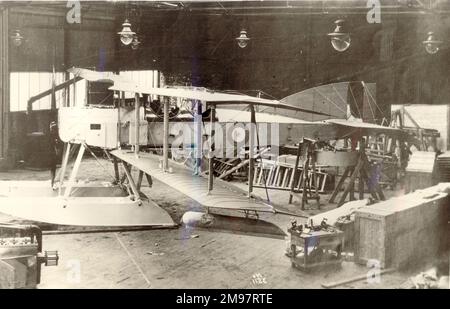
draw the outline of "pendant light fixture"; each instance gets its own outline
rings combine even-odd
[[[127,18],[122,25],[123,28],[122,29],[118,34],[120,35],[120,39],[123,44],[127,46],[128,45],[130,45],[133,41],[134,37],[136,33],[131,30],[131,25]]]

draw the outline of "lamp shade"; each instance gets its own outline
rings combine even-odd
[[[119,32],[117,33],[120,35],[120,39],[121,41],[124,45],[128,45],[132,43],[135,34],[136,33],[131,30],[131,25],[127,19],[126,19],[122,25],[123,29]]]
[[[21,45],[23,40],[23,36],[20,34],[20,30],[15,30],[12,36],[10,37],[14,45],[18,47],[19,46]]]
[[[438,52],[440,48],[440,46],[443,42],[438,40],[437,41],[433,32],[428,32],[426,40],[422,42],[424,46],[426,51],[430,54],[434,54]]]
[[[343,30],[343,26],[344,20],[336,20],[335,22],[336,26],[334,32],[328,34],[331,40],[331,43],[334,49],[339,52],[342,52],[348,49],[350,46],[351,41],[350,34],[348,33]]]
[[[240,32],[240,36],[236,38],[235,38],[238,43],[238,46],[241,48],[245,48],[247,46],[248,42],[250,39],[247,35],[247,31],[245,30],[241,30]]]

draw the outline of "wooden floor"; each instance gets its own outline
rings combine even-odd
[[[320,288],[322,282],[329,282],[366,274],[367,268],[349,261],[344,262],[341,268],[325,269],[310,273],[306,273],[291,267],[290,259],[284,255],[288,243],[282,239],[246,235],[244,226],[241,232],[222,230],[188,229],[181,227],[177,229],[153,230],[126,232],[83,233],[56,235],[45,235],[43,240],[44,250],[60,250],[60,265],[56,267],[43,267],[42,272],[42,282],[38,288]],[[188,210],[194,209],[198,203],[161,182],[155,180],[152,188],[145,186],[142,190],[171,215],[175,222],[179,222],[182,215]],[[397,288],[408,278],[409,274],[393,273],[381,277],[381,283],[368,284],[364,280],[343,286],[343,288]],[[49,178],[49,171],[37,172],[19,170],[8,173],[0,173],[0,180],[20,180],[27,179],[44,180]],[[110,177],[97,166],[95,160],[87,159],[81,166],[80,175],[94,181],[102,181]],[[273,223],[283,229],[287,228],[293,218],[289,216],[267,213],[262,215],[261,219]],[[269,194],[273,202],[286,203],[288,196],[287,192],[274,191]],[[0,215],[0,221],[19,220]],[[316,207],[312,204],[308,213],[317,213]],[[264,189],[255,192],[264,196]],[[322,210],[335,206],[323,205]],[[297,203],[290,208],[300,208]],[[297,218],[301,224],[301,218]]]
[[[161,230],[113,233],[64,235],[44,236],[45,249],[59,249],[61,258],[59,267],[48,267],[43,269],[42,283],[38,288],[223,288],[321,288],[321,284],[365,274],[369,269],[351,262],[343,262],[341,268],[324,269],[306,273],[292,267],[289,258],[284,255],[286,242],[282,240],[199,230],[186,230],[182,228],[176,230]],[[364,280],[341,287],[343,288],[396,288],[407,279],[405,274],[394,273],[382,276],[380,284],[367,284]],[[258,277],[264,280],[256,280]]]

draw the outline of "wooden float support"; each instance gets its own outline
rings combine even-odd
[[[315,141],[308,139],[304,138],[298,147],[296,161],[294,169],[294,180],[291,185],[290,195],[289,200],[289,204],[291,204],[295,195],[301,197],[301,207],[303,211],[308,200],[312,199],[317,201],[318,208],[320,209],[320,203],[319,188],[318,179],[316,171],[316,145]],[[302,189],[300,195],[296,192],[295,187],[295,178],[301,177],[300,181]],[[300,176],[298,176],[299,171],[300,157],[303,151],[305,158],[303,165],[303,170]],[[312,170],[310,172],[310,165]]]
[[[60,195],[61,194],[62,186],[65,176],[69,158],[70,155],[71,145],[70,143],[66,143],[64,146],[64,150],[63,159],[60,171],[59,178],[58,194]]]
[[[139,205],[141,205],[140,194],[136,184],[134,181],[134,180],[131,175],[131,166],[130,166],[124,161],[122,161],[124,169],[124,171],[126,175],[133,194],[133,200],[139,203]]]
[[[359,195],[359,199],[364,199],[364,185],[365,183],[372,197],[377,200],[385,200],[385,197],[377,180],[372,177],[371,179],[370,163],[365,152],[365,142],[363,138],[361,138],[357,164],[353,166],[347,166],[342,176],[332,194],[329,200],[330,203],[334,203],[337,196],[344,184],[345,180],[349,177],[349,181],[342,194],[338,202],[338,207],[344,204],[347,196],[350,194],[350,201],[355,200],[354,195],[354,189],[355,181],[359,176],[359,183],[358,187]]]
[[[71,173],[69,180],[68,185],[65,190],[64,194],[64,198],[68,198],[71,192],[73,186],[75,182],[78,171],[85,151],[85,147],[84,144],[80,144],[80,146],[78,154]]]

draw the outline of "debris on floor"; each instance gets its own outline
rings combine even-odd
[[[161,256],[165,254],[166,253],[160,252],[154,252],[150,251],[145,253],[148,255]]]
[[[215,239],[212,240],[207,242],[201,245],[200,247],[203,248],[212,243],[216,241]]]
[[[450,289],[449,276],[444,276],[438,277],[436,268],[432,268],[424,272],[422,272],[415,276],[410,277],[401,287],[408,289]]]
[[[359,281],[366,279],[368,283],[370,279],[374,281],[372,282],[377,282],[381,275],[391,273],[396,271],[396,269],[394,268],[388,268],[390,269],[386,269],[379,271],[375,273],[367,273],[353,277],[345,279],[339,281],[322,283],[322,287],[327,289],[336,287]],[[375,277],[370,275],[375,275],[379,277],[377,278],[373,278]]]
[[[187,240],[197,238],[199,238],[199,235],[197,234],[191,234],[193,235],[182,236],[184,237],[175,238],[175,240]]]

